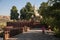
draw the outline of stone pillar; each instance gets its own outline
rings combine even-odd
[[[23,32],[25,32],[24,26],[23,28]]]
[[[30,29],[30,27],[27,27],[27,31],[31,30]]]
[[[27,26],[24,26],[24,29],[26,33],[27,31]]]
[[[48,31],[51,32],[51,26],[48,26]]]
[[[5,31],[5,35],[3,36],[5,36],[5,40],[7,40],[9,37],[9,31]]]

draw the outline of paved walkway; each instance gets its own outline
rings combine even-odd
[[[0,38],[0,40],[3,40],[3,38]]]
[[[42,34],[42,31],[40,30],[31,30],[27,32],[24,32],[24,33],[17,35],[13,37],[18,39],[16,40],[58,40],[60,39],[53,36],[46,33],[47,34]]]

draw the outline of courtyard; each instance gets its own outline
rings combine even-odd
[[[33,29],[31,30],[27,31],[29,32],[24,32],[15,36],[14,36],[11,38],[8,39],[13,40],[59,40],[59,38],[57,38],[51,34],[54,34],[52,33],[48,34],[50,33],[47,33],[47,30],[45,30],[45,34],[42,34],[42,30],[38,29]]]

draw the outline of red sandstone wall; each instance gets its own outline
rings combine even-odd
[[[30,22],[7,22],[7,26],[19,27],[30,26],[34,25]]]

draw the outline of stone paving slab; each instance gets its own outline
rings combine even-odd
[[[60,38],[57,38],[52,35],[44,34],[43,35],[41,31],[36,31],[30,30],[32,31],[27,32],[14,36],[14,38],[18,38],[18,40],[60,40]]]
[[[0,40],[3,40],[3,38],[0,38]]]

